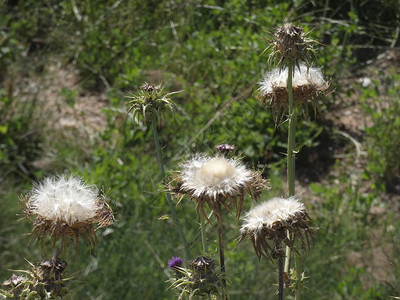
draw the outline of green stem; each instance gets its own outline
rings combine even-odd
[[[295,292],[295,298],[296,300],[300,300],[300,287],[302,283],[301,280],[302,280],[301,269],[301,256],[295,254],[296,274],[297,280],[299,283],[296,287]],[[297,245],[299,246],[299,241],[297,241]]]
[[[204,218],[200,213],[198,216],[200,223],[201,239],[202,243],[203,255],[206,256],[206,248],[205,231],[205,225]]]
[[[283,290],[284,286],[283,275],[284,271],[283,262],[283,257],[279,257],[278,260],[278,272],[279,280],[278,278],[279,285],[279,289],[278,298],[279,300],[283,300]],[[279,247],[281,247],[280,245]]]
[[[294,66],[293,61],[289,61],[288,66],[288,71],[287,86],[289,102],[288,122],[289,126],[288,135],[287,163],[287,180],[289,196],[290,197],[295,195],[295,152],[296,144],[295,140],[296,132],[296,109],[294,105],[293,88],[292,84],[293,76],[293,70]],[[289,273],[289,269],[291,254],[291,250],[287,245],[286,250],[286,254],[285,261],[284,272]],[[300,268],[300,257],[296,255],[296,270],[297,280],[299,280],[301,271]],[[300,289],[297,287],[295,291],[296,300],[300,300]],[[288,232],[288,239],[291,238]]]
[[[218,237],[219,245],[220,263],[221,273],[223,277],[222,278],[223,292],[222,299],[224,300],[228,299],[226,292],[225,265],[224,248],[223,235],[222,214],[221,204],[218,201],[217,206],[218,211],[216,215],[217,219],[217,223]]]
[[[293,73],[293,62],[290,61],[288,67],[288,74],[287,85],[289,101],[289,121],[288,119],[289,125],[288,138],[287,161],[287,180],[288,184],[289,196],[295,196],[295,145],[296,123],[296,111],[294,106],[293,91],[292,85]]]
[[[186,238],[184,234],[178,218],[175,210],[174,205],[169,192],[166,192],[166,197],[172,216],[173,219],[177,227],[179,235],[184,245],[185,253],[185,260],[189,260],[191,256]],[[153,114],[152,119],[152,125],[153,135],[156,147],[157,157],[161,174],[162,176],[163,185],[166,177],[165,172],[164,165],[162,160],[161,151],[158,134],[157,129],[157,119],[156,114]]]

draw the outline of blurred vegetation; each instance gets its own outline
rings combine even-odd
[[[30,230],[27,220],[18,221],[21,208],[17,198],[28,191],[33,181],[55,173],[71,172],[83,176],[91,183],[103,188],[117,214],[117,221],[111,230],[100,231],[96,254],[81,250],[78,258],[71,256],[67,270],[77,279],[70,286],[73,299],[174,299],[173,291],[168,290],[166,261],[172,256],[184,256],[172,219],[167,217],[169,212],[161,183],[150,129],[125,116],[128,109],[126,95],[144,82],[163,83],[167,91],[184,90],[173,97],[179,109],[174,117],[166,117],[160,124],[160,137],[167,168],[171,171],[194,152],[213,152],[215,144],[234,143],[247,165],[264,169],[264,175],[271,179],[272,190],[263,195],[264,199],[285,194],[284,171],[286,124],[278,127],[270,109],[262,107],[254,95],[262,75],[267,69],[267,54],[260,55],[267,45],[269,33],[286,21],[301,25],[310,36],[321,43],[317,65],[322,67],[335,92],[319,106],[319,114],[299,122],[297,141],[302,148],[298,158],[298,179],[306,192],[303,198],[319,230],[314,245],[306,259],[309,279],[304,299],[386,299],[390,296],[400,296],[400,241],[395,229],[400,227],[398,198],[393,197],[399,190],[400,119],[399,114],[399,67],[395,65],[385,71],[372,72],[370,66],[389,51],[399,53],[400,13],[398,0],[386,1],[271,1],[240,0],[222,1],[100,1],[96,0],[28,1],[9,0],[0,2],[0,278],[7,279],[12,273],[6,269],[22,269],[25,260],[38,261],[42,258],[37,246],[26,235]],[[66,106],[74,107],[80,101],[79,94],[105,95],[108,104],[103,110],[108,125],[89,141],[79,140],[72,129],[56,130],[42,107],[52,99],[39,98],[46,84],[27,94],[24,89],[32,78],[44,78],[54,60],[63,67],[73,67],[79,74],[79,90],[59,88]],[[227,267],[230,277],[231,299],[275,299],[275,271],[264,259],[258,261],[250,245],[243,243],[235,248],[241,222],[226,216],[227,238]],[[335,133],[339,128],[330,116],[351,104],[348,98],[360,98],[362,111],[368,121],[359,133],[349,132],[363,144],[365,153],[356,153],[352,142]],[[201,253],[194,204],[185,200],[176,208],[194,253]],[[379,260],[380,250],[391,258],[382,272],[373,262]],[[356,80],[362,76],[370,76],[373,83],[365,87]],[[53,163],[43,169],[36,161],[52,157]],[[210,240],[216,239],[214,227],[208,226],[207,235]],[[376,207],[384,209],[384,216],[370,213]],[[214,240],[208,249],[215,257],[217,249]],[[245,210],[252,205],[248,199]]]

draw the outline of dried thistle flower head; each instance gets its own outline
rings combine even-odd
[[[165,93],[161,85],[153,85],[145,83],[135,92],[126,97],[131,100],[129,102],[130,107],[128,113],[133,112],[134,120],[138,117],[143,118],[144,122],[148,119],[151,120],[153,115],[156,115],[157,118],[168,110],[172,111],[176,109],[176,105],[169,97],[174,94],[181,92],[180,91],[168,93]]]
[[[217,263],[213,260],[209,258],[202,256],[203,257],[198,257],[193,259],[188,262],[188,268],[192,270],[196,273],[197,273],[199,277],[205,277],[208,275],[213,273],[217,265]]]
[[[274,34],[274,38],[269,48],[273,48],[273,52],[271,53],[269,61],[281,67],[289,61],[294,62],[297,66],[299,61],[304,61],[309,66],[315,57],[315,51],[312,47],[312,43],[316,43],[312,40],[307,38],[303,31],[303,29],[292,24],[287,23],[277,29]]]
[[[3,293],[7,293],[7,296],[13,299],[57,299],[67,294],[66,282],[71,279],[63,279],[63,273],[68,263],[57,258],[53,258],[36,264],[29,263],[29,267],[28,270],[23,270],[17,271],[25,274],[25,276],[13,274],[11,278],[3,283],[3,285],[7,290],[0,290],[0,297]]]
[[[314,231],[309,224],[310,219],[305,207],[296,197],[291,197],[287,199],[283,198],[274,198],[260,204],[251,209],[246,215],[241,229],[241,234],[239,242],[248,234],[256,253],[259,258],[263,255],[271,259],[275,259],[284,256],[282,242],[298,253],[298,251],[294,246],[294,242],[297,237],[301,241],[303,249],[306,251],[309,245],[309,241]]]
[[[47,177],[44,181],[36,185],[33,189],[25,198],[25,206],[24,213],[27,217],[36,216],[33,222],[33,233],[42,243],[47,233],[53,240],[53,246],[58,238],[62,239],[61,249],[65,246],[64,242],[67,237],[75,238],[77,245],[80,236],[85,237],[91,247],[95,246],[96,240],[95,230],[93,225],[97,223],[99,227],[103,227],[111,225],[114,220],[113,212],[107,203],[99,197],[97,189],[93,186],[88,186],[79,178],[72,176]]]
[[[309,67],[301,63],[294,73],[292,81],[294,104],[295,106],[299,106],[310,101],[315,109],[317,98],[325,94],[329,87],[329,85],[323,78],[321,70],[317,68]],[[287,67],[283,69],[276,68],[266,74],[260,84],[259,90],[261,95],[261,101],[268,102],[268,105],[279,111],[286,112],[289,101],[287,85],[288,71]]]
[[[179,276],[173,280],[171,287],[179,290],[180,297],[187,295],[190,297],[197,296],[214,296],[223,295],[224,287],[221,280],[225,279],[225,274],[223,274],[217,270],[217,263],[212,259],[205,257],[198,257],[188,261],[188,268],[178,268]]]
[[[245,190],[252,198],[257,199],[266,185],[267,181],[263,179],[260,172],[254,171],[248,169],[236,159],[229,159],[221,156],[211,157],[198,155],[193,158],[184,164],[182,169],[178,174],[174,181],[176,187],[171,191],[181,194],[186,194],[196,201],[197,210],[207,218],[205,211],[205,204],[218,215],[220,212],[220,207],[223,206],[230,210],[235,209],[238,217],[239,216],[243,205]]]

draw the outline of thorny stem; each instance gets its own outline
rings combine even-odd
[[[201,238],[202,244],[203,255],[206,256],[206,248],[205,231],[205,224],[203,216],[200,214],[198,214],[198,216],[200,223]]]
[[[296,120],[296,113],[294,105],[293,92],[292,84],[293,74],[293,63],[294,62],[290,61],[288,67],[288,74],[287,85],[289,101],[289,121],[288,119],[289,125],[288,139],[287,160],[287,179],[289,192],[289,196],[295,196],[295,142]]]
[[[186,238],[184,234],[178,218],[170,194],[167,190],[166,194],[166,198],[172,215],[172,217],[177,227],[179,235],[184,245],[185,253],[185,260],[189,260],[191,256]],[[165,174],[164,165],[162,160],[161,151],[158,134],[157,129],[157,118],[155,114],[153,114],[152,117],[152,125],[153,135],[156,147],[157,157],[162,178],[162,182],[164,183],[165,179]]]
[[[228,299],[228,297],[226,293],[226,285],[225,272],[224,251],[223,234],[221,209],[221,205],[218,201],[217,203],[217,207],[218,211],[216,215],[217,219],[218,236],[219,244],[220,264],[221,272],[222,276],[223,294],[223,298],[224,300]]]
[[[279,279],[278,278],[279,286],[279,291],[278,298],[279,300],[283,300],[284,299],[283,296],[284,281],[283,280],[284,266],[283,257],[279,257],[278,259],[278,263]]]
[[[295,194],[295,152],[296,144],[295,146],[296,124],[296,110],[294,105],[293,90],[292,83],[294,66],[293,61],[289,60],[288,63],[288,71],[287,86],[289,102],[289,107],[288,122],[289,126],[288,137],[287,162],[287,181],[288,185],[289,197],[294,196]],[[291,251],[290,247],[286,246],[286,252],[284,272],[289,273],[289,267],[290,263]],[[296,256],[296,273],[298,279],[301,273],[300,266],[300,257]],[[295,300],[300,300],[300,290],[297,285],[295,292]],[[290,239],[289,231],[288,234],[288,238]]]

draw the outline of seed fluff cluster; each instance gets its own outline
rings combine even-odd
[[[53,240],[53,246],[58,238],[62,238],[62,248],[64,244],[65,237],[71,237],[75,238],[78,246],[79,237],[84,237],[90,246],[94,246],[96,242],[96,238],[94,224],[98,224],[99,228],[111,225],[114,220],[113,212],[107,203],[99,197],[97,188],[85,184],[82,179],[71,176],[47,177],[44,181],[36,185],[33,189],[25,198],[25,206],[24,213],[27,217],[36,216],[33,222],[33,233],[42,242],[48,233]]]
[[[317,98],[325,94],[330,85],[323,79],[321,70],[317,68],[309,67],[304,64],[300,64],[298,68],[296,66],[292,82],[294,105],[299,106],[310,101],[315,109]],[[285,111],[287,110],[289,100],[287,87],[288,69],[286,66],[283,70],[276,68],[266,74],[260,84],[259,90],[261,95],[261,101],[264,102],[268,101],[268,105],[278,110]]]
[[[248,169],[236,159],[229,159],[222,156],[211,157],[198,155],[193,158],[184,164],[182,170],[178,174],[174,180],[175,186],[172,191],[179,194],[186,194],[196,201],[197,209],[200,212],[207,218],[205,211],[205,204],[218,215],[220,212],[220,207],[223,206],[230,210],[235,209],[238,217],[243,206],[245,190],[254,200],[258,198],[263,190],[266,186],[267,181],[263,179],[260,172]]]
[[[242,241],[247,234],[252,243],[256,253],[259,258],[263,255],[271,259],[276,259],[284,256],[282,245],[284,243],[299,254],[298,250],[294,246],[294,242],[295,238],[299,238],[303,248],[306,252],[310,239],[313,235],[314,229],[310,227],[309,223],[310,219],[305,207],[296,197],[291,197],[287,199],[283,198],[274,198],[260,204],[251,209],[246,215],[241,229],[241,235],[238,242]]]

